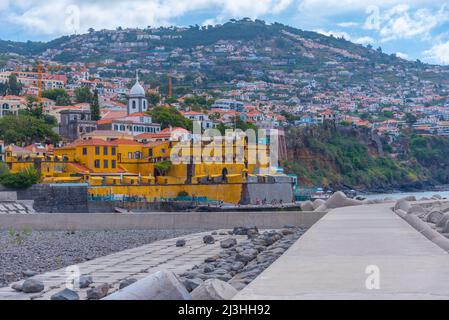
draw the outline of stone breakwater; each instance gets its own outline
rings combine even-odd
[[[300,206],[302,211],[326,212],[332,209],[343,207],[352,206],[362,205],[373,204],[391,201],[392,199],[388,197],[384,199],[370,199],[360,200],[348,198],[342,191],[335,192],[328,200],[317,199],[312,202],[310,200],[302,202]]]
[[[396,201],[394,209],[397,215],[401,217],[423,235],[446,251],[449,251],[449,200],[443,199],[440,195],[436,194],[430,198],[423,198],[418,202],[414,196],[405,197]]]
[[[220,244],[223,249],[219,254],[206,258],[204,262],[179,275],[180,280],[189,292],[193,291],[198,287],[203,286],[210,286],[210,280],[218,280],[226,282],[237,290],[241,290],[252,281],[270,265],[281,255],[299,238],[306,232],[306,228],[289,226],[285,226],[283,229],[266,231],[259,233],[258,227],[236,227],[229,232],[230,238],[221,241]],[[247,235],[247,240],[238,243],[236,239],[231,236],[234,235]],[[212,241],[214,234],[211,234],[212,240],[209,236],[204,237],[205,243]],[[195,294],[192,294],[195,300]]]

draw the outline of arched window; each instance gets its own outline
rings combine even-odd
[[[136,102],[134,99],[132,102],[132,109],[135,109],[136,107]]]

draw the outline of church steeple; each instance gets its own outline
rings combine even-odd
[[[140,112],[144,112],[148,110],[148,103],[145,97],[145,91],[141,84],[140,85],[138,72],[136,69],[136,81],[129,93],[128,110],[128,115],[133,113]]]

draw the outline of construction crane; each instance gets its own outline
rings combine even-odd
[[[170,75],[168,75],[168,97],[171,98],[172,96],[172,92],[173,94],[172,89],[173,91],[172,82],[172,76]]]
[[[41,103],[42,101],[42,85],[43,69],[43,65],[39,62],[38,61],[37,68],[37,77],[38,97],[38,103]]]

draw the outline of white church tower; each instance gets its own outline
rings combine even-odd
[[[148,101],[146,100],[145,91],[141,84],[139,83],[138,72],[136,72],[136,81],[130,91],[129,96],[127,111],[128,115],[135,113],[142,112],[144,112],[148,110]]]

